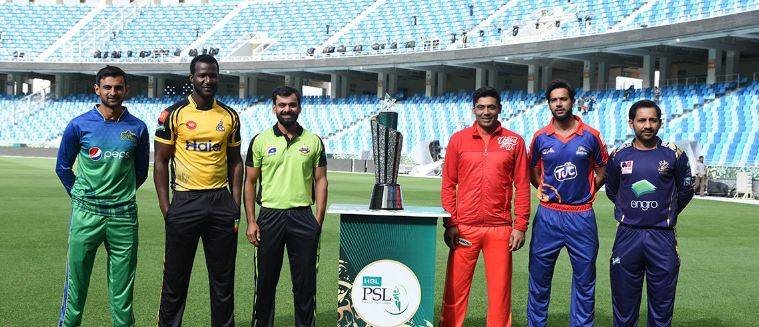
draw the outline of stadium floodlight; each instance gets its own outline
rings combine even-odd
[[[326,47],[321,51],[326,54],[330,53],[334,53],[335,51],[335,47],[333,46],[330,46]]]
[[[194,57],[196,57],[198,54],[198,50],[194,48],[189,51],[189,56]]]
[[[177,57],[181,55],[181,49],[177,48],[174,52],[174,56],[178,56]]]
[[[102,55],[100,50],[96,50],[93,54],[93,58],[101,58],[101,54]]]
[[[346,47],[345,45],[341,45],[335,50],[340,53],[345,53],[346,51]]]
[[[371,46],[373,50],[378,50],[380,49],[380,45],[377,43],[375,43]]]
[[[353,51],[356,52],[361,52],[363,48],[363,46],[361,45],[356,45],[353,47]]]
[[[128,56],[126,57],[130,57],[130,59],[133,55],[133,51],[132,50],[128,50],[126,54]]]
[[[408,48],[414,48],[415,46],[415,41],[411,40],[413,41],[408,41],[405,43],[405,47]]]
[[[308,47],[307,51],[306,51],[309,56],[313,56],[315,52],[315,48],[313,47],[309,48]]]
[[[390,45],[390,49],[397,49],[397,42],[392,42]]]

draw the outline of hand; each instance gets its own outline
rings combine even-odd
[[[162,215],[164,218],[165,220],[168,210],[169,206],[168,204],[164,205],[160,205],[159,203],[159,207],[162,213]]]
[[[444,235],[444,240],[446,244],[449,248],[454,249],[458,241],[459,235],[459,231],[457,227],[455,226],[451,226],[446,229]]]
[[[519,250],[524,244],[525,242],[525,232],[514,229],[513,228],[511,235],[510,234],[509,246],[509,250],[512,252]]]
[[[255,223],[251,223],[253,224],[248,224],[248,226],[246,230],[246,236],[250,243],[257,247],[260,246],[261,239],[260,236],[260,230],[259,226]]]

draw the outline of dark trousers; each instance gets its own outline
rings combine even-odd
[[[321,227],[316,220],[309,207],[286,209],[272,209],[261,207],[257,222],[260,228],[261,242],[254,257],[255,270],[254,281],[256,287],[253,314],[252,326],[264,326],[269,327],[274,325],[276,288],[280,275],[285,245],[287,249],[290,266],[293,290],[295,313],[295,325],[299,327],[306,326],[310,327],[315,326],[316,292],[316,279],[318,260],[318,249]]]
[[[237,245],[237,226],[240,215],[240,209],[226,188],[203,191],[175,192],[169,209],[166,215],[166,239],[164,263],[164,276],[158,320],[158,326],[181,326],[195,254],[199,238],[202,239],[209,279],[211,306],[211,326],[234,326],[234,276]]]
[[[648,326],[671,326],[680,262],[677,250],[677,244],[674,229],[643,229],[620,225],[618,228],[610,262],[610,277],[614,319],[614,326],[620,327],[629,326],[637,326],[644,275],[647,286],[648,312]]]

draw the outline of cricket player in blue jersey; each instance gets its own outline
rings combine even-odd
[[[680,263],[675,232],[677,217],[693,197],[693,180],[687,156],[680,148],[657,137],[657,133],[662,125],[660,108],[654,101],[642,100],[632,105],[629,111],[629,125],[636,135],[633,141],[622,146],[612,153],[607,169],[606,188],[607,197],[615,204],[614,216],[619,223],[611,256],[610,273],[614,320],[614,326],[637,326],[643,281],[645,275],[647,287],[648,311],[648,326],[671,326]]]
[[[562,248],[566,247],[572,267],[572,283],[569,321],[571,326],[592,326],[594,322],[594,310],[597,254],[599,245],[594,211],[592,207],[596,192],[604,182],[604,171],[608,158],[606,147],[598,131],[584,123],[579,117],[572,114],[576,94],[569,84],[561,80],[555,80],[548,86],[545,96],[553,117],[550,123],[534,135],[530,149],[530,176],[532,185],[537,188],[540,202],[533,224],[530,248],[527,317],[529,327],[547,327],[551,285],[555,263]]]
[[[113,326],[135,326],[132,303],[137,257],[138,231],[136,191],[146,179],[149,159],[149,135],[145,123],[130,114],[122,103],[127,92],[126,73],[117,67],[107,66],[97,73],[94,89],[101,102],[88,111],[72,120],[64,130],[57,158],[56,172],[71,199],[72,211],[69,226],[68,250],[66,276],[58,326],[80,326],[91,273],[98,247],[104,242],[108,258],[107,262],[109,295]],[[76,173],[73,169],[76,162]]]

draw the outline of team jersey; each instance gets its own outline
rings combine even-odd
[[[314,168],[323,167],[327,164],[324,146],[320,137],[303,129],[299,124],[294,138],[290,139],[275,126],[256,135],[251,141],[246,158],[246,166],[260,168],[260,186],[257,195],[259,204],[264,207],[274,209],[286,209],[309,206],[314,203]]]
[[[107,216],[131,216],[136,214],[136,191],[146,179],[149,159],[149,135],[145,123],[130,114],[126,109],[116,121],[105,120],[95,105],[93,109],[73,119],[64,130],[56,162],[56,172],[67,191],[71,196],[73,205],[86,212]],[[76,175],[72,170],[76,162]]]
[[[630,143],[624,145],[613,152],[606,170],[606,194],[615,205],[615,219],[621,223],[639,227],[672,227],[676,225],[677,216],[684,208],[693,196],[693,189],[691,172],[687,156],[680,148],[671,143],[662,142],[659,138],[657,148],[650,150],[639,150]]]
[[[553,126],[554,120],[540,130],[535,133],[530,148],[530,167],[541,167],[540,181],[538,189],[538,197],[543,204],[549,204],[570,205],[574,206],[591,204],[596,190],[594,178],[594,168],[605,166],[608,159],[608,153],[598,131],[583,123],[579,117],[574,116],[578,123],[575,131],[566,138],[556,134]]]
[[[521,231],[527,231],[530,211],[530,190],[525,143],[521,136],[499,125],[486,142],[476,124],[457,132],[451,137],[446,151],[441,188],[441,201],[445,210],[451,214],[451,218],[445,225],[496,226],[507,225]],[[514,202],[512,217],[512,197]]]
[[[164,110],[159,116],[157,128],[155,134],[155,141],[165,144],[174,146],[175,151],[171,161],[171,176],[170,180],[172,189],[179,191],[213,189],[222,188],[228,186],[227,152],[229,147],[240,147],[240,126],[238,114],[231,108],[216,100],[207,108],[198,107],[190,94],[187,99],[181,101]]]

